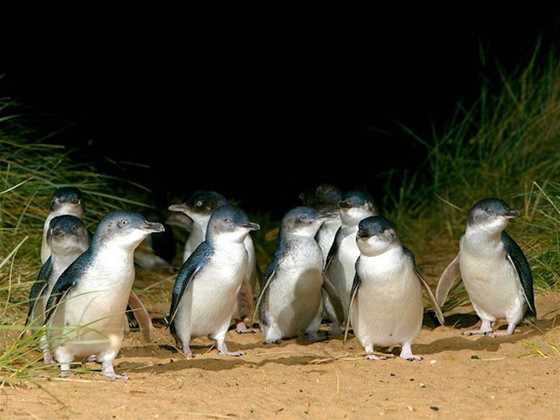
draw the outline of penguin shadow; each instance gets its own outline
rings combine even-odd
[[[475,329],[480,324],[480,320],[475,313],[466,313],[464,314],[454,314],[446,317],[446,325],[453,329],[457,335],[453,337],[446,337],[426,344],[418,343],[414,345],[415,350],[420,354],[427,355],[439,353],[445,351],[461,351],[466,350],[495,352],[499,350],[502,344],[512,344],[544,334],[556,325],[555,320],[551,319],[539,320],[519,325],[514,334],[496,337],[484,336],[472,336],[470,337],[462,335],[465,329]],[[497,327],[494,331],[505,331],[508,325],[504,323]]]

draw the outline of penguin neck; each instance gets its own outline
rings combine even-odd
[[[193,223],[191,233],[189,237],[189,240],[195,241],[199,243],[205,240],[208,226],[210,218],[210,215],[206,216],[197,218],[196,223]]]
[[[379,254],[375,254],[367,255],[362,253],[360,256],[360,263],[367,264],[373,264],[378,267],[391,267],[400,261],[402,261],[404,256],[404,249],[400,243],[396,243],[384,252]]]
[[[112,245],[110,242],[106,243],[98,243],[94,240],[90,248],[93,257],[104,264],[106,260],[109,264],[115,264],[120,266],[124,266],[128,264],[133,265],[135,247],[124,247],[116,245]]]
[[[226,237],[228,236],[217,234],[207,235],[206,241],[214,250],[216,252],[229,252],[236,251],[240,249],[245,250],[245,246],[244,242],[246,237],[240,240],[236,240]]]
[[[489,254],[489,253],[503,250],[503,246],[501,238],[502,231],[489,231],[476,226],[468,226],[468,224],[462,241],[463,246],[467,248],[467,251],[477,254]]]

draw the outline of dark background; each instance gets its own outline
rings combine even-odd
[[[368,14],[363,21],[345,20],[348,29],[333,21],[302,20],[296,30],[285,21],[280,23],[264,20],[254,25],[205,25],[192,29],[193,20],[161,30],[149,25],[102,37],[103,23],[73,22],[74,28],[50,38],[48,30],[36,33],[4,52],[0,65],[0,95],[16,98],[27,121],[42,134],[57,132],[50,140],[73,147],[75,159],[95,163],[99,170],[134,179],[154,189],[154,203],[164,207],[172,199],[196,189],[212,188],[240,201],[246,209],[282,211],[297,203],[296,194],[320,182],[333,182],[345,188],[366,187],[379,198],[388,173],[421,170],[426,150],[401,127],[405,126],[427,140],[434,130],[443,130],[458,110],[458,105],[473,106],[484,84],[497,91],[499,87],[498,63],[508,75],[526,64],[540,41],[537,62],[541,66],[560,41],[559,14],[552,8],[517,9],[511,5],[507,15],[501,10],[456,10],[437,15],[433,10]],[[150,165],[150,169],[141,168],[129,162]],[[358,118],[360,123],[359,136],[355,130]]]

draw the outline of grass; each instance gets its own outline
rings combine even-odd
[[[501,91],[492,93],[489,87],[484,88],[479,101],[469,110],[461,110],[445,131],[434,134],[432,139],[419,138],[407,129],[407,134],[427,147],[428,157],[423,170],[403,180],[399,192],[388,196],[386,206],[393,209],[389,214],[400,228],[405,238],[418,253],[439,256],[439,274],[456,253],[468,210],[477,201],[486,197],[499,197],[511,205],[522,210],[523,216],[512,223],[508,229],[526,252],[533,269],[537,289],[546,290],[558,288],[560,279],[560,65],[557,60],[550,59],[543,68],[538,67],[534,59],[523,71],[511,77],[502,76]]]

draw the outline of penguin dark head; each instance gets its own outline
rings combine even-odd
[[[281,228],[281,235],[295,235],[309,237],[314,237],[326,218],[326,216],[322,216],[314,209],[307,207],[298,207],[289,211],[283,218]]]
[[[467,227],[473,229],[480,229],[492,234],[495,233],[499,233],[505,229],[510,219],[517,217],[521,213],[517,210],[513,210],[502,200],[495,198],[486,198],[478,202],[470,209],[467,221]]]
[[[329,184],[321,184],[312,191],[300,194],[300,198],[305,206],[311,207],[319,210],[320,209],[329,208],[336,209],[340,200],[342,199],[342,193],[337,187]]]
[[[93,239],[93,246],[97,247],[102,246],[114,246],[129,250],[133,250],[151,233],[163,232],[165,229],[161,223],[151,222],[147,221],[145,217],[139,213],[120,211],[115,211],[106,215],[99,224]]]
[[[367,193],[359,191],[352,191],[344,194],[343,199],[339,201],[338,205],[342,221],[344,225],[355,226],[363,219],[377,214],[377,210],[372,197]]]
[[[229,205],[225,205],[216,209],[211,215],[207,230],[207,241],[212,242],[224,240],[232,242],[243,242],[246,237],[251,231],[255,231],[261,229],[258,224],[250,222],[248,216],[240,209]]]
[[[356,237],[357,244],[362,254],[369,256],[373,256],[381,254],[394,246],[399,244],[398,238],[395,227],[392,222],[391,222],[382,216],[372,216],[361,220],[358,226],[358,231]]]
[[[78,217],[68,215],[62,215],[54,218],[50,221],[47,233],[47,240],[51,248],[53,256],[64,255],[80,253],[84,252],[89,246],[89,235],[85,226]]]
[[[212,191],[197,191],[192,194],[184,203],[171,205],[169,208],[170,211],[180,212],[186,215],[196,223],[205,221],[209,218],[213,211],[222,206],[228,204],[227,199],[219,193]]]
[[[51,201],[50,211],[58,211],[64,209],[64,213],[71,214],[81,217],[83,213],[83,209],[81,201],[82,197],[81,191],[77,188],[73,187],[63,187],[56,190]]]

